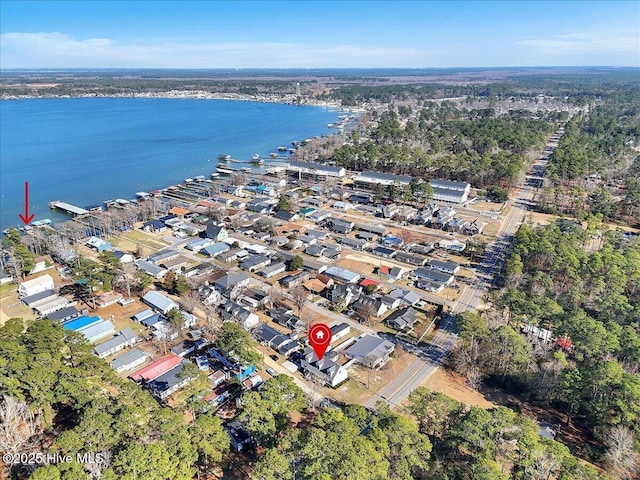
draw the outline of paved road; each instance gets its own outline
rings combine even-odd
[[[451,330],[455,314],[476,309],[494,281],[506,257],[503,255],[510,245],[514,235],[525,217],[526,211],[520,207],[533,199],[534,190],[521,185],[513,196],[514,200],[509,202],[510,208],[502,222],[495,239],[487,248],[485,257],[482,263],[478,268],[475,284],[465,287],[451,312],[445,318],[428,347],[417,353],[418,357],[402,372],[391,382],[370,398],[364,405],[369,408],[374,407],[378,401],[383,401],[392,407],[399,406],[413,390],[422,384],[435,369],[443,363],[457,339],[457,335]],[[533,164],[544,168],[547,162],[543,160],[538,160]]]

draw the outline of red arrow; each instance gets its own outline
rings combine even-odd
[[[25,225],[29,224],[34,217],[35,215],[33,214],[29,215],[29,211],[28,190],[29,185],[28,182],[25,182],[25,210],[24,217],[21,213],[18,217],[22,220]]]

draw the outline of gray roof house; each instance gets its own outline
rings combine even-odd
[[[415,292],[411,290],[406,290],[398,288],[390,292],[388,296],[399,299],[403,303],[408,306],[413,306],[417,304],[422,298]]]
[[[94,347],[94,353],[100,358],[105,358],[129,346],[133,346],[138,340],[138,338],[131,328],[127,327],[119,332],[112,338]]]
[[[336,279],[344,281],[348,283],[357,283],[361,279],[361,275],[358,274],[349,270],[334,266],[328,268],[325,272],[328,275]]]
[[[159,279],[163,277],[167,274],[167,270],[158,266],[151,262],[144,260],[136,260],[134,263],[138,269],[146,273],[156,279]]]
[[[182,378],[180,375],[184,366],[184,363],[182,363],[167,372],[147,383],[146,386],[154,396],[161,400],[164,400],[174,393],[186,386],[191,381],[187,378]]]
[[[226,243],[221,241],[222,242],[217,242],[206,246],[200,249],[200,253],[204,254],[210,257],[215,257],[222,253],[230,250],[230,245]]]
[[[220,313],[222,318],[226,321],[233,321],[240,324],[246,330],[250,330],[256,327],[259,323],[259,317],[243,306],[235,302],[229,300],[220,306]]]
[[[146,352],[143,351],[136,348],[131,350],[116,358],[110,363],[111,368],[117,373],[130,370],[145,363],[147,359],[150,355]]]
[[[151,290],[143,296],[142,300],[157,311],[163,314],[166,314],[173,309],[177,309],[179,307],[178,304],[161,293],[157,291]]]
[[[269,265],[258,272],[258,273],[266,278],[269,278],[285,271],[286,271],[286,264],[283,262],[278,262]]]
[[[411,272],[412,277],[417,280],[426,280],[437,283],[442,283],[447,285],[454,281],[454,276],[451,274],[445,273],[438,270],[423,267],[419,267]]]
[[[223,293],[227,293],[231,292],[248,285],[250,281],[250,278],[247,273],[243,272],[229,272],[219,279],[215,280],[214,285],[216,289]]]
[[[304,351],[301,363],[302,368],[306,377],[318,379],[326,385],[334,388],[343,382],[348,379],[348,370],[341,365],[329,359],[325,355],[322,359],[318,359],[313,349],[308,347]]]
[[[429,267],[440,271],[446,273],[453,274],[457,273],[460,269],[460,265],[453,261],[446,261],[431,259],[429,262]]]
[[[241,269],[249,271],[254,272],[263,268],[269,265],[271,261],[270,257],[261,255],[253,256],[246,259],[242,261],[239,265]]]
[[[385,320],[388,326],[397,330],[408,330],[412,329],[415,324],[418,320],[418,312],[411,307],[407,307],[407,308],[400,310],[394,312],[390,315]]]
[[[388,362],[396,346],[391,342],[374,335],[364,334],[357,339],[357,341],[344,352],[347,357],[355,360],[365,366],[372,368],[379,368]]]
[[[158,266],[161,262],[171,260],[178,257],[180,255],[178,251],[173,249],[166,249],[158,252],[148,257],[148,261]]]
[[[215,241],[220,242],[228,238],[228,233],[223,224],[218,225],[212,222],[208,222],[206,228],[206,237]]]

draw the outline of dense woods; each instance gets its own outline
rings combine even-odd
[[[632,439],[640,434],[640,335],[640,241],[607,229],[600,230],[597,217],[592,217],[585,228],[575,222],[562,220],[544,227],[532,228],[526,224],[521,227],[515,238],[512,252],[505,267],[505,287],[497,300],[500,311],[482,318],[472,313],[460,314],[458,321],[460,340],[452,356],[452,366],[476,385],[484,381],[519,394],[529,402],[556,408],[563,413],[567,425],[576,422],[588,430],[599,443],[599,447],[583,452],[597,462],[607,463],[607,440],[617,428]],[[557,342],[545,342],[534,337],[523,337],[519,331],[524,324],[550,330]],[[635,459],[633,440],[627,444],[626,459]]]
[[[635,89],[593,104],[589,111],[575,116],[567,123],[565,134],[551,156],[547,173],[552,182],[544,191],[541,200],[541,209],[553,213],[568,213],[582,219],[589,214],[600,214],[606,219],[614,219],[637,223],[640,210],[640,155],[637,148],[640,143],[640,95]]]
[[[454,180],[467,181],[480,188],[493,186],[508,187],[514,185],[527,161],[526,153],[531,149],[541,149],[547,136],[553,131],[556,120],[554,115],[548,115],[544,118],[535,118],[528,112],[512,112],[502,115],[492,108],[474,109],[462,108],[449,100],[439,103],[427,102],[414,115],[408,107],[391,108],[380,114],[375,120],[368,139],[362,139],[357,132],[353,133],[349,142],[333,151],[326,159],[352,170],[371,170],[410,175],[422,178],[446,178]]]
[[[99,474],[101,479],[192,479],[198,467],[218,464],[229,448],[229,438],[216,415],[205,413],[189,424],[185,423],[182,413],[159,405],[152,397],[131,382],[119,378],[104,361],[93,354],[92,348],[81,335],[46,320],[31,323],[25,332],[21,319],[10,319],[0,330],[0,418],[0,449],[9,453],[32,452],[56,453],[64,455],[100,453],[103,461],[81,465],[75,461],[53,465],[13,466],[13,473],[41,480],[74,480],[89,479],[91,474]]]

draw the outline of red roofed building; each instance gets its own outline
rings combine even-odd
[[[572,346],[572,341],[566,336],[562,336],[564,337],[559,338],[556,340],[556,344],[562,349],[566,351],[567,351],[571,350]]]
[[[369,287],[367,286],[372,285],[378,288],[380,284],[380,282],[378,282],[372,279],[366,278],[365,278],[358,284],[364,288]]]
[[[173,354],[170,354],[155,361],[149,365],[133,373],[129,376],[133,381],[139,382],[143,380],[148,382],[173,369],[181,363],[181,358]]]
[[[183,217],[190,211],[186,209],[181,207],[175,206],[169,210],[169,213],[173,214],[179,217]]]

